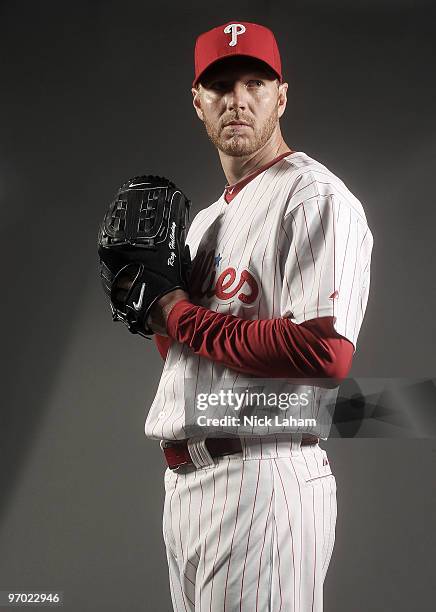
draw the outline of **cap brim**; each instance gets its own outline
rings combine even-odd
[[[267,62],[261,58],[253,54],[247,53],[233,53],[226,56],[217,58],[211,62],[203,69],[192,83],[192,87],[196,87],[201,79],[208,70],[220,62],[222,62],[234,57],[249,57],[258,61],[264,64],[270,70],[276,75],[281,83],[283,79],[282,76]]]

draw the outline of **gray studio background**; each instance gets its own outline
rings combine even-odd
[[[0,2],[1,92],[0,190],[2,270],[1,415],[0,590],[63,590],[66,612],[171,610],[161,524],[164,464],[158,444],[143,437],[143,423],[158,384],[162,361],[153,343],[128,334],[122,325],[113,325],[97,275],[96,228],[112,195],[125,178],[145,172],[169,175],[192,198],[196,211],[218,198],[226,181],[216,155],[192,109],[190,88],[193,72],[193,47],[196,34],[232,19],[258,21],[273,28],[278,40],[290,89],[288,109],[281,125],[289,146],[313,156],[339,175],[362,201],[375,239],[370,297],[351,376],[426,378],[435,377],[435,288],[432,256],[436,216],[432,181],[435,164],[433,22],[429,1],[237,2],[228,5],[160,0],[151,6],[144,2]],[[336,545],[325,585],[325,612],[424,612],[434,605],[435,503],[435,439],[333,439],[325,442],[337,480],[339,510]]]

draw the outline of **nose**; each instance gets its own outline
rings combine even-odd
[[[228,110],[245,109],[247,105],[247,91],[244,83],[240,81],[235,81],[227,93],[227,106]]]

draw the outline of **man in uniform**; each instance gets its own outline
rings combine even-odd
[[[319,445],[319,439],[328,437],[323,428],[246,425],[223,419],[236,413],[233,403],[214,403],[213,414],[219,418],[200,421],[196,401],[200,392],[238,388],[240,381],[286,379],[289,391],[301,389],[295,378],[311,391],[303,415],[319,418],[328,395],[349,373],[368,299],[372,238],[361,203],[335,174],[305,153],[291,149],[281,135],[280,120],[286,109],[288,84],[283,80],[279,50],[273,32],[259,24],[232,21],[198,36],[195,47],[195,76],[192,88],[194,110],[218,152],[227,183],[220,198],[197,214],[186,236],[194,263],[188,294],[178,289],[164,296],[153,308],[149,321],[165,363],[157,392],[145,424],[145,436],[159,440],[167,461],[163,531],[168,561],[173,610],[321,612],[323,584],[334,545],[336,516],[336,485],[326,453]]]

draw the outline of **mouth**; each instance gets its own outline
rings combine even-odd
[[[235,126],[244,126],[249,127],[249,125],[247,122],[239,120],[234,120],[232,121],[227,123],[224,127]]]

